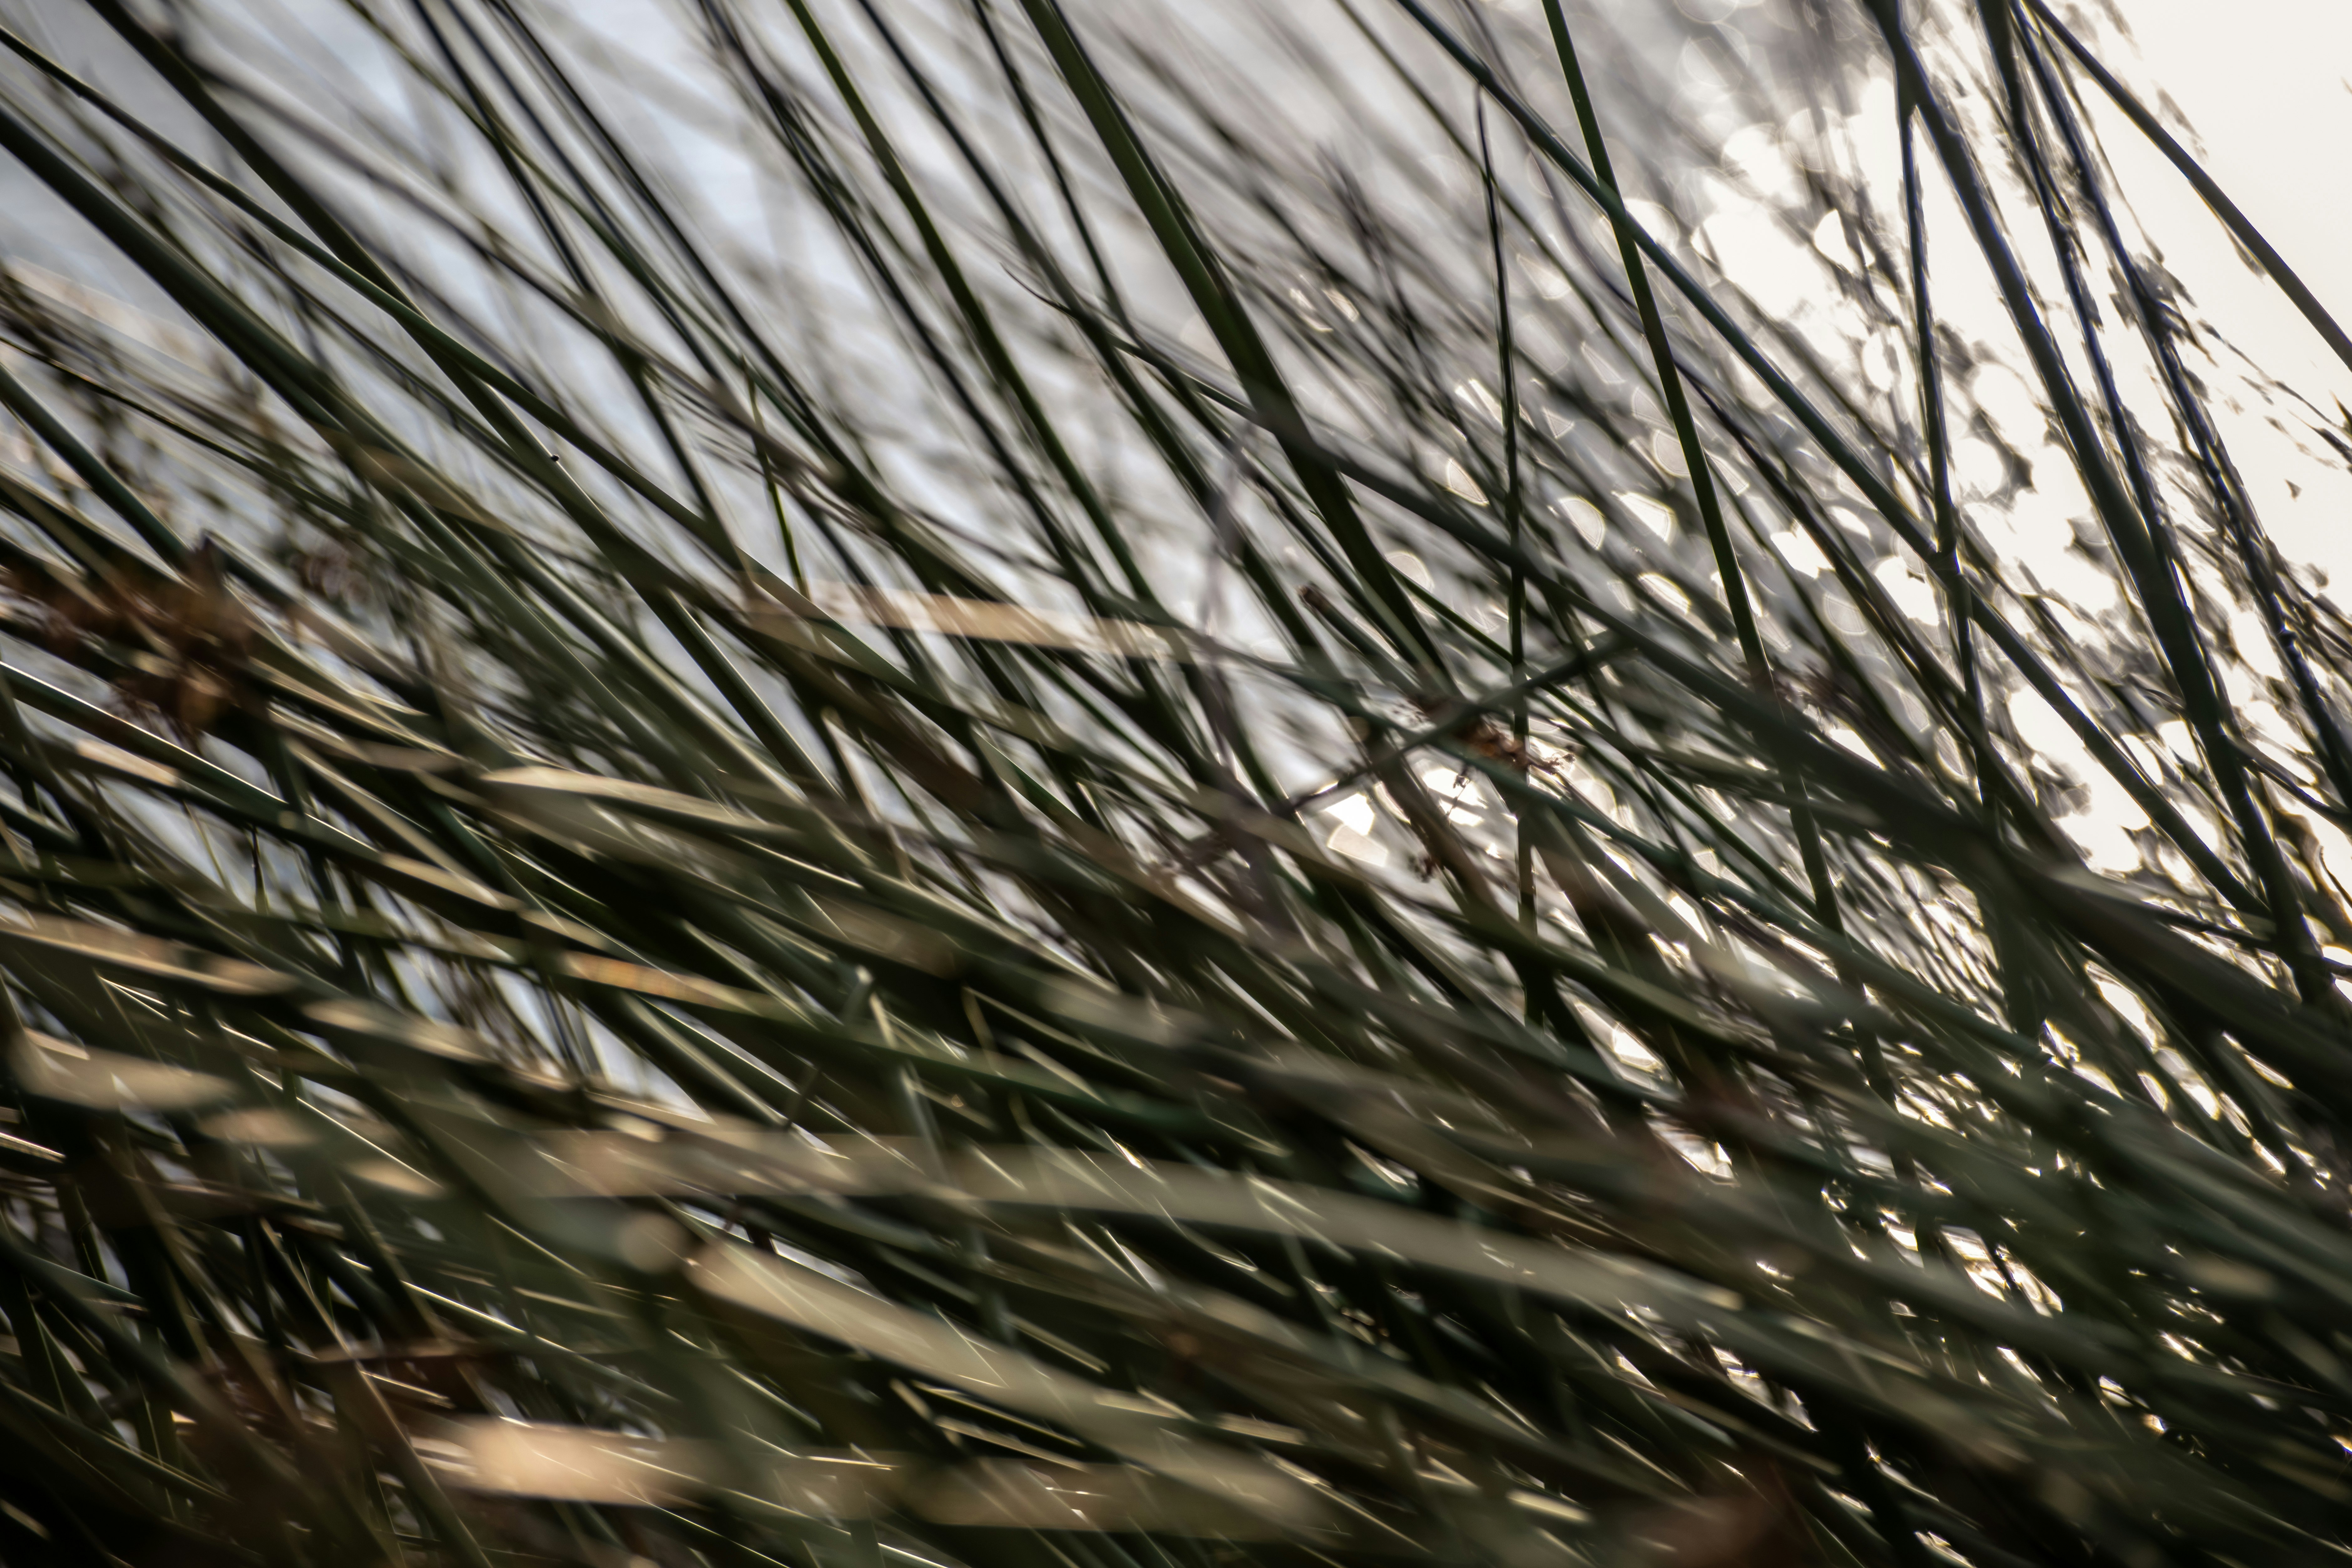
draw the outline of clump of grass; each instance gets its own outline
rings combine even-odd
[[[1758,25],[1423,3],[1075,15],[1054,0],[695,5],[609,17],[473,0],[303,15],[87,0],[11,24],[0,135],[21,205],[1,298],[0,940],[11,1084],[0,1155],[0,1552],[9,1563],[1162,1563],[1337,1561],[2211,1565],[2314,1561],[2345,1549],[2346,1062],[2347,626],[2269,543],[2224,440],[2210,341],[2132,225],[2095,129],[2151,135],[2347,363],[2344,335],[2163,128],[2039,0],[1922,8],[1768,0]]]

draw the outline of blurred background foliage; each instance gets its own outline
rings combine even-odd
[[[2150,145],[2347,364],[2352,343],[2089,43],[2104,23],[2032,0],[1683,0],[1683,8],[1407,0],[1066,6],[1057,1],[12,0],[0,37],[0,959],[7,1013],[0,1178],[0,1561],[14,1563],[1202,1568],[1230,1563],[2226,1565],[2337,1561],[2352,1518],[2352,1237],[2347,1229],[2352,640],[2318,580],[2272,548],[2219,411],[2256,406],[2325,473],[2352,458],[2352,421],[2266,381],[2167,271],[2102,148]]]

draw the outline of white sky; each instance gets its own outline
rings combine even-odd
[[[2352,319],[2352,4],[2345,0],[2116,0],[2138,46],[2105,51],[2118,71],[2140,89],[2160,86],[2180,108],[2199,135],[2208,169],[2339,320]],[[2202,309],[2252,357],[2324,407],[2333,396],[2352,406],[2352,373],[2336,362],[2274,290],[2246,270],[2182,182],[2152,158],[2127,155],[2137,138],[2120,124],[2108,124],[2105,137],[2145,225]],[[2321,475],[2256,419],[2247,417],[2227,431],[2265,521],[2285,552],[2326,569],[2339,604],[2352,599],[2352,477]]]
[[[2208,167],[2336,314],[2352,313],[2352,205],[2344,198],[2352,179],[2352,3],[2329,0],[2119,0],[2144,58],[2139,79],[2161,86],[2180,105],[2206,145]]]

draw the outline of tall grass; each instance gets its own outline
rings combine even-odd
[[[1,282],[0,936],[11,1083],[0,1149],[0,1561],[16,1563],[1202,1565],[1236,1562],[2274,1565],[2345,1552],[2352,1434],[2346,1152],[2352,798],[2345,617],[2272,548],[2223,437],[2236,372],[2137,226],[2098,132],[2150,138],[2347,364],[2352,345],[2166,129],[2042,1],[1769,0],[1738,18],[1423,0],[1091,8],[1046,0],[697,0],[660,13],[458,0],[312,8],[67,0],[13,10],[0,103],[14,260]],[[2329,421],[2271,389],[2322,466],[2347,454]]]

